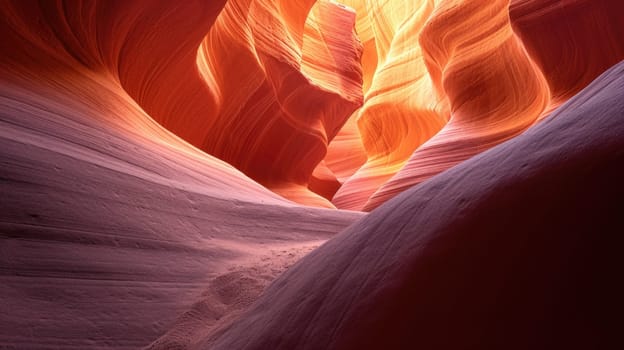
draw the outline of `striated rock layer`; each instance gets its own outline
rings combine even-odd
[[[503,2],[493,2],[482,8],[474,9],[475,13],[497,12],[501,25],[508,27],[508,20],[501,17],[508,11],[515,32],[530,55],[547,81],[551,97],[546,108],[535,118],[536,122],[549,115],[551,111],[579,91],[606,69],[624,58],[624,32],[617,14],[624,11],[621,2],[612,0],[590,1],[581,0],[569,2],[518,0],[510,3],[508,9]],[[470,156],[482,151],[527,127],[518,125],[510,130],[501,133],[501,124],[483,124],[479,132],[474,125],[456,125],[462,131],[452,130],[457,117],[454,111],[451,120],[440,134],[417,150],[401,171],[370,196],[363,210],[370,210],[402,191]],[[488,93],[482,93],[488,76],[498,78],[489,80],[490,93],[508,96],[495,80],[505,75],[498,75],[495,70],[485,73],[477,67],[485,68],[488,61],[476,62],[476,69],[469,59],[477,51],[487,52],[493,49],[492,37],[476,36],[478,31],[466,26],[465,34],[454,38],[467,41],[457,44],[463,47],[464,52],[475,51],[460,58],[467,71],[475,75],[466,91],[481,95],[484,111],[488,110],[493,115],[499,115],[508,121],[513,120],[502,116],[512,110],[501,111],[496,99],[483,100]],[[426,52],[432,53],[431,46],[444,42],[440,48],[444,55],[459,55],[450,49],[454,44],[447,43],[448,37],[444,28],[447,23],[453,22],[460,26],[476,19],[465,6],[478,2],[464,2],[442,1],[436,3],[436,11],[430,21],[443,29],[423,32],[420,40]],[[435,64],[429,70],[442,95],[453,92],[446,91],[447,87],[440,79],[447,79],[445,71]],[[525,77],[512,67],[506,74],[516,80],[519,88]],[[452,109],[463,102],[449,100]],[[444,7],[451,9],[449,14],[440,17],[439,13],[445,11]],[[518,107],[517,113],[522,114],[522,102]],[[429,57],[435,62],[440,57]],[[482,44],[476,45],[473,40],[478,40]],[[525,56],[519,48],[520,56]],[[506,58],[501,66],[506,66]]]
[[[624,63],[620,63],[584,88],[599,73],[622,59],[622,29],[618,1],[469,1],[345,0],[346,7],[333,1],[250,0],[192,1],[19,1],[0,1],[0,305],[0,348],[35,349],[198,349],[535,348],[622,348],[620,333],[610,321],[618,317],[621,233],[621,207],[624,154]],[[338,207],[375,211],[370,214],[305,207],[293,202],[332,208],[331,197]],[[264,293],[264,287],[285,271]]]
[[[125,82],[139,66],[127,61],[142,42],[150,53],[148,25],[164,36],[178,34],[177,47],[199,44],[197,35],[181,36],[182,30],[165,31],[170,22],[188,18],[189,24],[209,27],[224,3],[214,2],[143,2],[90,2],[71,4],[61,2],[5,1],[0,2],[0,194],[0,348],[37,349],[92,349],[101,348],[134,349],[146,346],[172,329],[176,324],[186,324],[184,335],[154,345],[170,349],[192,344],[195,330],[217,327],[252,302],[271,279],[299,258],[362,215],[355,213],[300,207],[276,195],[226,163],[199,150],[155,122],[127,92]],[[154,68],[148,59],[143,60],[147,70]],[[146,97],[153,87],[145,81]],[[184,323],[188,320],[202,321],[192,326]]]
[[[312,205],[333,207],[329,201],[307,190],[312,172],[325,155],[328,144],[338,132],[349,116],[361,103],[360,43],[353,32],[355,14],[349,9],[332,2],[319,2],[313,7],[314,1],[301,2],[261,0],[235,0],[227,3],[222,13],[201,46],[198,60],[203,76],[218,96],[219,108],[202,140],[201,148],[235,166],[272,190],[298,202]]]
[[[367,160],[367,154],[361,140],[357,122],[358,113],[356,110],[351,116],[336,136],[329,145],[327,154],[324,159],[324,163],[336,176],[339,182],[343,183],[357,171]],[[355,10],[356,18],[355,28],[359,39],[362,45],[361,66],[362,72],[362,89],[365,94],[369,90],[377,65],[377,53],[375,43],[375,37],[371,23],[371,19],[367,10],[367,2],[364,0],[346,0],[340,2]]]
[[[369,197],[384,183],[402,167],[415,149],[441,129],[447,119],[448,113],[435,94],[418,39],[421,30],[434,8],[432,1],[399,1],[389,2],[367,1],[365,9],[370,29],[374,34],[375,51],[363,54],[376,55],[376,60],[363,61],[363,70],[371,74],[371,70],[366,65],[376,65],[370,78],[371,84],[366,93],[364,105],[352,118],[356,118],[362,142],[366,151],[367,161],[354,175],[349,178],[337,192],[332,201],[337,207],[357,210],[361,210]]]
[[[509,11],[514,30],[522,40],[527,50],[538,65],[548,81],[552,96],[551,109],[555,108],[582,89],[605,70],[624,59],[624,25],[622,25],[621,15],[624,11],[624,2],[617,0],[575,0],[571,1],[543,0],[512,0]]]
[[[307,256],[276,280],[250,310],[219,337],[206,339],[198,349],[397,349],[416,348],[439,349],[476,348],[486,349],[569,348],[619,348],[624,346],[619,329],[613,322],[620,314],[622,288],[617,280],[622,260],[619,250],[624,223],[621,214],[622,178],[624,174],[624,62],[607,72],[556,111],[551,117],[527,132],[417,186],[388,202]]]
[[[444,128],[415,151],[401,170],[375,192],[366,203],[363,209],[371,210],[401,192],[495,145],[519,134],[534,123],[549,103],[549,90],[545,79],[526,53],[524,47],[512,30],[508,14],[509,0],[486,1],[443,0],[436,3],[436,8],[429,18],[420,36],[420,44],[423,49],[428,70],[439,97],[443,98],[450,106],[451,118]]]
[[[40,4],[30,1],[2,4],[9,27],[29,29],[25,41],[47,51],[51,56],[66,55],[91,69],[108,71],[149,115],[172,132],[205,151],[233,165],[255,180],[296,201],[311,205],[334,207],[328,201],[306,189],[313,171],[325,155],[329,143],[355,109],[361,105],[360,43],[353,32],[355,16],[352,10],[331,2],[306,1],[294,4],[288,1],[258,0],[177,3],[173,2],[144,3],[140,1],[90,1],[78,6],[59,1]],[[38,16],[44,19],[44,24],[33,21]],[[54,54],[55,44],[63,47]],[[35,58],[42,63],[49,58]],[[8,52],[12,44],[5,43]]]
[[[193,145],[225,161],[274,192],[301,204],[369,211],[396,194],[526,129],[576,92],[606,68],[624,58],[624,33],[617,16],[623,6],[616,0],[535,1],[531,0],[495,1],[482,5],[477,1],[451,0],[406,1],[346,0],[344,5],[331,1],[240,0],[184,3],[128,1],[87,1],[79,5],[61,0],[42,3],[29,1],[1,3],[6,30],[20,32],[20,40],[7,39],[2,42],[4,55],[21,64],[55,66],[68,59],[92,70],[109,73],[144,111],[166,128]],[[21,57],[11,51],[19,46],[31,48]]]

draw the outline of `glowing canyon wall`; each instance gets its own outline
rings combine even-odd
[[[333,200],[337,207],[360,210],[371,210],[403,191],[475,155],[526,130],[584,87],[606,69],[624,58],[624,28],[616,17],[624,6],[618,1],[421,1],[420,7],[404,5],[415,3],[396,1],[385,3],[381,11],[375,1],[357,2],[355,8],[374,19],[360,22],[371,27],[372,33],[362,30],[368,36],[364,39],[379,42],[377,46],[378,60],[362,60],[363,72],[371,72],[367,65],[376,67],[371,80],[382,79],[386,73],[383,64],[389,59],[396,76],[381,85],[386,93],[406,78],[424,70],[415,66],[421,55],[426,68],[423,78],[384,97],[375,92],[374,88],[365,92],[365,105],[352,117],[357,120],[361,139],[366,149],[367,161],[354,175],[345,181]],[[375,31],[374,20],[389,26],[406,11],[411,13],[411,21],[396,21],[413,34],[407,40],[391,30]],[[373,120],[369,111],[378,103],[388,104]],[[395,44],[396,50],[390,58],[383,56],[388,43]],[[413,55],[406,63],[393,62],[403,55]],[[397,111],[407,100],[411,107]],[[414,41],[410,46],[400,47],[408,40]]]
[[[365,206],[366,211],[374,208],[396,194],[477,154],[522,132],[535,122],[549,102],[549,91],[545,79],[526,53],[521,42],[513,33],[508,15],[508,0],[488,1],[486,5],[472,1],[441,1],[429,18],[420,36],[420,43],[425,53],[425,62],[434,84],[437,95],[450,105],[450,119],[438,133],[415,151],[402,169],[380,187],[368,200]],[[454,25],[449,28],[450,21]]]
[[[219,98],[218,111],[210,116],[212,123],[200,145],[202,149],[232,164],[271,189],[301,203],[332,206],[327,200],[315,195],[306,189],[313,170],[325,155],[327,146],[351,114],[361,103],[360,45],[353,31],[355,17],[353,12],[335,4],[322,2],[312,7],[315,2],[269,1],[230,1],[201,45],[198,60],[203,76]]]
[[[217,101],[196,66],[198,48],[226,2],[75,2],[1,1],[0,6],[0,194],[0,347],[33,349],[46,348],[141,348],[161,337],[177,321],[202,318],[201,327],[231,316],[250,303],[276,274],[362,215],[300,206],[277,195],[232,166],[190,144],[206,131],[199,116],[212,115]],[[187,339],[175,343],[167,342],[162,346],[179,347],[191,342]],[[184,332],[191,337],[195,328],[186,325]],[[226,294],[235,286],[235,295]]]
[[[621,343],[621,330],[607,321],[620,317],[615,306],[623,295],[614,276],[621,275],[622,187],[624,156],[624,2],[617,0],[169,0],[0,0],[0,348],[149,349],[278,349],[457,348],[521,349],[546,347],[595,348],[596,342]]]
[[[331,1],[232,0],[206,3],[193,2],[183,5],[164,2],[121,1],[87,2],[75,7],[63,2],[2,2],[5,31],[18,33],[19,40],[8,37],[3,43],[7,66],[59,67],[76,66],[109,74],[152,119],[192,145],[228,163],[267,188],[291,200],[307,205],[369,211],[406,189],[526,130],[624,56],[623,29],[615,13],[623,6],[616,1],[465,1],[349,0],[341,4]],[[26,43],[30,49],[20,52]]]
[[[445,104],[435,94],[432,81],[426,67],[422,49],[417,42],[422,29],[434,8],[433,1],[398,1],[390,5],[379,2],[365,1],[365,9],[360,8],[368,18],[364,23],[369,25],[372,38],[365,38],[374,43],[364,55],[375,56],[374,60],[369,59],[363,62],[363,71],[369,74],[368,78],[371,82],[366,92],[364,105],[352,118],[356,119],[361,140],[367,156],[367,162],[346,181],[333,198],[333,202],[340,208],[361,210],[367,199],[384,183],[403,166],[414,150],[437,132],[446,122],[448,115]]]

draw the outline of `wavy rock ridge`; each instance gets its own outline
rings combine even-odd
[[[481,3],[472,1],[440,1],[429,18],[420,37],[420,43],[425,53],[425,61],[439,97],[449,102],[452,117],[442,130],[415,151],[402,169],[374,193],[366,203],[365,210],[371,210],[395,195],[479,153],[524,131],[534,123],[549,103],[549,90],[545,79],[526,53],[521,43],[512,30],[508,15],[508,0]],[[476,23],[480,23],[477,27],[467,30]]]
[[[620,330],[609,320],[616,319],[622,292],[614,277],[620,274],[622,167],[624,160],[624,27],[620,22],[624,7],[620,0],[364,0],[326,1],[302,0],[136,1],[10,0],[0,1],[0,315],[0,348],[230,349],[503,348],[622,348]]]
[[[423,26],[433,10],[433,4],[426,1],[417,2],[411,1],[396,2],[393,6],[368,1],[366,11],[374,35],[376,61],[376,69],[370,78],[372,83],[366,93],[364,105],[352,118],[356,118],[361,139],[367,155],[367,162],[343,184],[332,200],[340,208],[361,210],[367,199],[384,183],[403,166],[414,150],[437,132],[446,123],[447,115],[435,94],[423,57],[422,51],[418,42],[418,37]]]
[[[58,2],[17,1],[0,3],[1,20],[0,93],[0,274],[0,347],[33,349],[66,348],[104,348],[133,349],[146,346],[187,317],[204,317],[197,332],[226,320],[251,302],[274,276],[292,264],[294,260],[358,218],[359,214],[300,207],[278,196],[228,164],[200,150],[158,124],[129,93],[124,74],[139,74],[137,65],[122,69],[138,47],[150,43],[139,40],[148,28],[165,37],[173,36],[182,49],[192,40],[195,54],[205,33],[185,37],[183,28],[178,31],[152,25],[185,20],[196,31],[208,30],[224,3],[172,3],[87,2],[81,5]],[[195,328],[186,326],[186,338],[163,342],[165,347],[186,346],[192,342]],[[143,60],[147,82],[160,60]],[[159,102],[146,82],[144,101]],[[175,57],[181,52],[164,50]],[[158,74],[150,79],[167,79]]]
[[[348,117],[361,103],[360,45],[353,33],[355,17],[351,10],[330,2],[321,2],[313,7],[314,1],[300,3],[299,8],[287,1],[230,1],[226,6],[200,48],[199,66],[206,80],[215,87],[220,102],[218,111],[201,145],[202,149],[232,164],[266,186],[287,197],[302,203],[333,207],[329,202],[306,189],[313,171],[325,155],[328,144],[345,122]]]
[[[362,61],[366,93],[364,106],[351,117],[356,123],[368,159],[358,170],[354,170],[361,162],[361,148],[353,139],[353,126],[347,125],[336,146],[330,145],[326,162],[332,170],[345,174],[356,174],[342,180],[343,184],[332,201],[339,207],[360,210],[371,210],[395,195],[450,167],[527,129],[584,87],[599,74],[624,58],[624,34],[615,14],[624,10],[620,1],[593,1],[498,1],[483,3],[476,1],[435,1],[407,2],[348,1],[358,12],[357,28],[365,48]],[[409,77],[417,77],[413,85],[396,88],[401,81],[408,81]],[[427,69],[417,63],[422,57]],[[380,91],[375,90],[375,81],[379,82]],[[401,33],[411,33],[406,39]],[[407,101],[408,108],[400,108]],[[413,44],[402,46],[411,40]]]
[[[3,3],[7,30],[20,32],[22,41],[3,43],[13,62],[47,65],[77,64],[112,75],[149,116],[187,142],[230,164],[274,192],[301,204],[369,211],[404,190],[488,148],[526,130],[624,56],[623,32],[616,15],[623,6],[615,0],[557,2],[553,1],[464,1],[348,0],[344,5],[331,1],[238,0],[203,3],[176,4],[111,1],[90,1],[78,6],[59,1],[42,4],[32,1]],[[33,51],[22,57],[10,51],[27,43]],[[38,49],[46,54],[32,57]]]
[[[503,348],[520,349],[556,346],[578,349],[590,347],[618,348],[623,345],[619,329],[611,320],[618,317],[622,288],[615,279],[622,259],[616,247],[621,246],[624,223],[621,217],[620,198],[624,188],[619,180],[624,174],[624,123],[624,63],[619,63],[553,113],[552,117],[521,135],[475,157],[397,196],[308,255],[274,282],[247,313],[218,337],[207,337],[196,349],[402,349],[415,348],[444,349],[468,348],[499,349]]]

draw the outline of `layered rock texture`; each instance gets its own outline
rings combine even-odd
[[[461,1],[441,1],[429,18],[420,36],[420,43],[425,53],[425,62],[438,96],[450,106],[450,120],[437,134],[412,153],[405,166],[371,196],[365,205],[365,209],[370,210],[411,186],[419,183],[481,152],[522,132],[534,123],[549,103],[549,90],[545,79],[526,53],[521,42],[513,33],[508,15],[508,0],[483,2]]]
[[[374,211],[307,256],[276,280],[252,308],[217,339],[204,342],[199,348],[224,349],[351,349],[408,348],[454,349],[458,348],[517,349],[557,347],[574,348],[618,348],[623,345],[619,329],[612,320],[620,317],[622,288],[615,277],[621,272],[620,247],[624,228],[620,202],[624,187],[618,180],[624,176],[624,98],[624,66],[623,62],[607,72],[556,111],[549,119],[525,133],[407,191]]]
[[[367,160],[341,187],[333,199],[334,204],[341,208],[370,211],[399,193],[485,150],[518,134],[549,115],[556,107],[578,92],[605,70],[624,58],[624,30],[617,16],[624,8],[619,1],[478,1],[429,1],[350,2],[359,13],[358,33],[362,33],[364,48],[362,63],[365,83],[370,78],[371,83],[365,91],[365,105],[351,117],[357,121],[361,140],[366,150]],[[346,163],[338,162],[330,151],[331,161],[342,165],[353,164],[346,156]],[[357,155],[361,151],[357,146],[353,148]]]
[[[415,149],[441,129],[447,120],[448,114],[433,88],[433,83],[427,71],[423,51],[418,42],[421,30],[434,9],[433,2],[400,1],[390,5],[379,2],[367,2],[365,11],[368,18],[367,23],[374,34],[373,39],[375,44],[366,55],[376,55],[376,69],[372,73],[370,86],[367,91],[364,105],[355,116],[367,157],[367,162],[352,176],[345,182],[333,199],[334,203],[341,208],[361,210],[367,199],[384,183],[402,167]]]
[[[301,203],[333,207],[327,200],[306,189],[313,171],[325,155],[327,146],[354,110],[362,104],[360,64],[361,46],[354,32],[355,13],[335,3],[307,1],[294,3],[290,1],[229,1],[199,48],[198,65],[208,85],[212,86],[218,101],[218,111],[203,118],[211,119],[210,127],[206,129],[200,147],[210,153],[234,165],[253,178],[276,192]]]
[[[510,5],[509,12],[514,29],[521,39],[533,59],[538,65],[549,83],[552,97],[552,108],[556,107],[577,93],[604,71],[624,58],[624,27],[621,22],[619,14],[624,10],[624,4],[618,1],[606,0],[591,1],[585,0],[566,1],[544,0],[540,1],[526,0],[513,0]]]
[[[221,8],[214,3],[199,2],[195,4],[111,2],[85,3],[82,7],[64,3],[2,2],[2,49],[0,99],[1,218],[0,347],[25,349],[52,348],[137,348],[148,345],[181,320],[198,317],[204,321],[196,325],[207,326],[249,304],[278,272],[362,215],[300,207],[265,188],[229,164],[203,152],[161,126],[126,91],[124,64],[138,64],[134,68],[159,69],[123,53],[142,42],[140,32],[140,24],[166,23],[161,32],[174,35],[166,21],[185,18],[194,30],[208,30]],[[135,27],[125,46],[110,32]],[[149,96],[150,86],[146,81],[142,93],[169,108],[166,100]],[[190,341],[193,327],[186,327],[188,338],[165,346],[182,346]],[[200,45],[201,36],[190,45],[195,53]],[[181,28],[177,38],[182,45],[185,39]],[[183,94],[185,90],[173,87],[172,94]],[[154,92],[167,93],[166,84]],[[172,55],[170,48],[158,48]],[[200,21],[205,28],[193,27]],[[194,68],[195,57],[187,68]]]
[[[291,349],[624,348],[616,322],[621,309],[620,258],[624,165],[624,30],[620,0],[422,0],[347,0],[343,2],[303,0],[133,1],[110,0],[68,1],[0,1],[0,321],[0,349]]]

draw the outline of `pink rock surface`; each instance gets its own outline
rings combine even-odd
[[[62,1],[0,0],[0,349],[432,349],[623,348],[616,320],[621,313],[620,260],[624,166],[624,69],[619,1],[345,0],[344,5],[333,1],[249,0],[187,1],[115,0]],[[338,207],[373,210],[370,214],[334,209],[331,198]]]
[[[196,148],[156,123],[129,94],[113,70],[107,68],[99,54],[101,46],[83,47],[84,40],[73,42],[70,34],[53,34],[69,22],[74,28],[93,28],[84,23],[71,22],[71,13],[95,11],[95,3],[62,11],[61,3],[3,2],[1,8],[2,55],[0,59],[0,296],[0,348],[35,349],[136,349],[150,344],[204,304],[203,313],[215,325],[251,302],[269,281],[300,257],[358,218],[362,214],[301,207],[273,193],[228,164]],[[192,341],[192,327],[187,327],[189,336],[166,344],[181,347]],[[100,6],[134,6],[125,2],[109,3]],[[182,9],[200,14],[196,7]]]
[[[624,63],[620,63],[554,112],[552,117],[521,135],[473,158],[405,192],[377,209],[305,257],[275,281],[247,313],[216,339],[209,338],[197,349],[447,349],[468,348],[491,349],[564,348],[584,349],[589,348],[614,349],[624,345],[616,322],[622,310],[622,287],[618,280],[622,264],[620,250],[624,228],[621,199],[624,189],[620,180],[624,175]]]
[[[249,303],[249,295],[256,296],[265,284],[300,256],[354,221],[361,214],[300,207],[279,197],[228,165],[199,151],[171,134],[147,117],[116,83],[97,75],[75,71],[70,85],[63,85],[40,74],[36,83],[16,77],[14,81],[3,79],[0,89],[0,156],[2,160],[0,190],[2,197],[0,201],[0,347],[24,349],[74,348],[79,349],[135,349],[149,344],[174,325],[176,319],[204,300],[204,296],[233,284],[241,284],[225,297],[213,297],[207,311],[213,321],[229,314],[234,307],[232,301]],[[267,256],[272,264],[264,267]],[[79,82],[80,89],[70,88]]]

